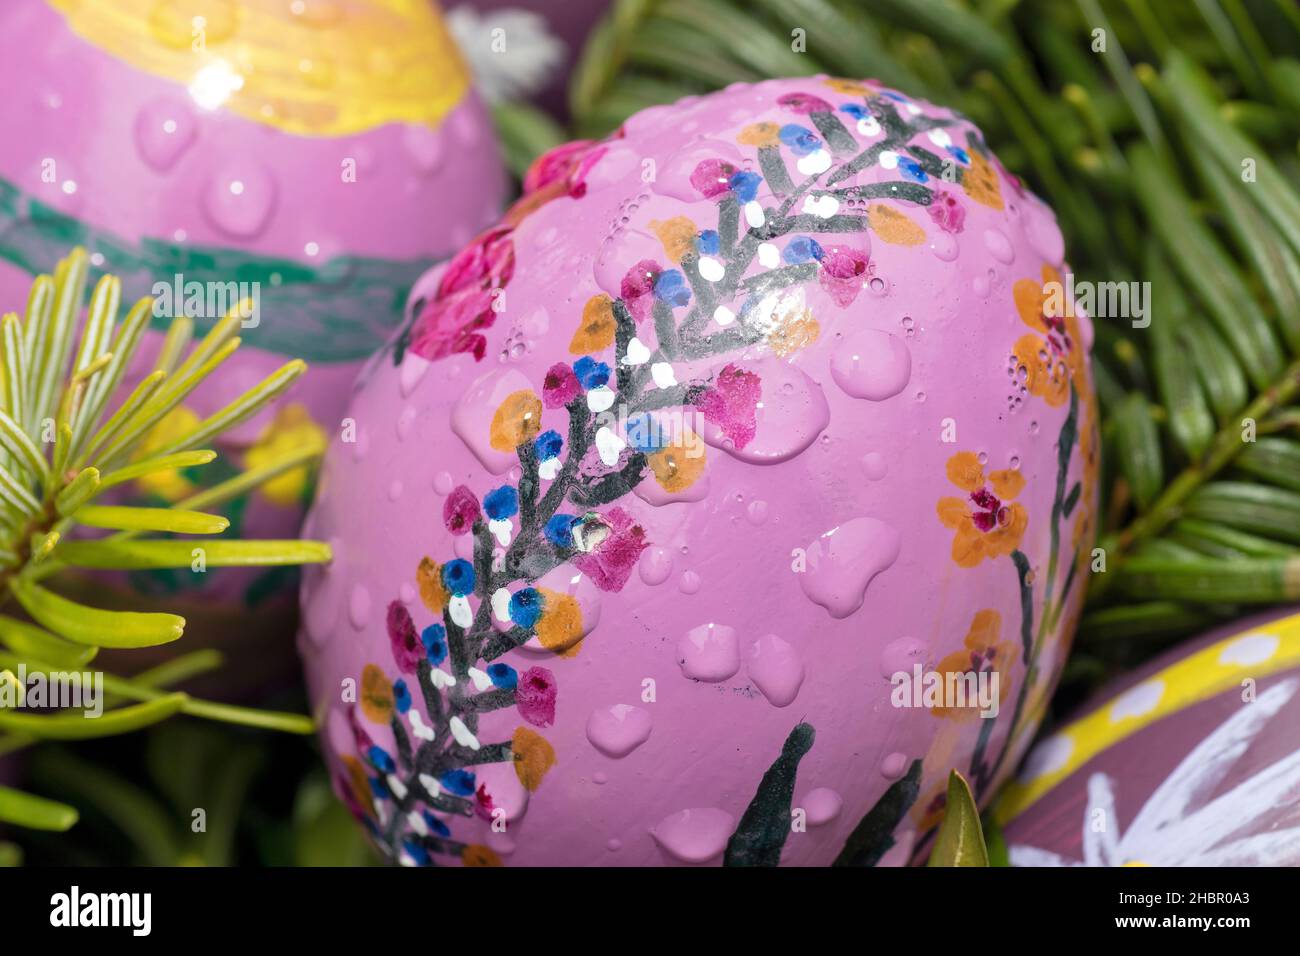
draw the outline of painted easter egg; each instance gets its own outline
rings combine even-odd
[[[134,490],[141,499],[180,500],[204,484],[265,464],[288,448],[317,444],[338,427],[349,386],[364,359],[399,325],[409,285],[433,262],[446,257],[499,215],[505,183],[493,130],[435,4],[422,0],[6,0],[0,11],[0,311],[23,310],[32,276],[50,271],[74,244],[88,248],[94,269],[121,277],[125,302],[156,295],[153,327],[161,334],[177,315],[188,316],[199,336],[243,300],[240,353],[159,426],[156,444],[217,410],[290,358],[305,358],[311,369],[284,403],[228,433],[220,464],[193,473],[157,473]],[[230,512],[234,531],[253,538],[295,535],[311,492],[300,468],[263,487]],[[168,576],[143,571],[132,584],[142,593],[212,593],[207,580],[238,581],[242,603],[256,603],[292,577],[279,572]],[[156,348],[141,349],[151,363]]]
[[[392,858],[405,863],[847,865],[903,862],[942,812],[946,777],[956,766],[986,798],[1027,746],[1063,661],[1078,613],[1096,499],[1095,404],[1088,371],[1089,321],[1046,300],[1065,264],[1062,238],[1049,209],[1004,172],[975,128],[960,116],[871,83],[819,77],[744,85],[637,114],[607,141],[572,143],[538,159],[507,217],[414,288],[407,326],[362,374],[345,420],[355,429],[330,447],[306,532],[334,546],[333,564],[304,574],[301,648],[337,791]]]
[[[996,806],[1013,866],[1300,866],[1300,818],[1295,801],[1300,776],[1300,608],[1231,624],[1170,652],[1099,694],[1096,703],[1035,746],[1017,778]]]

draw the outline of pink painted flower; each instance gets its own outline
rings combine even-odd
[[[392,649],[394,659],[401,671],[407,673],[416,673],[418,663],[425,658],[425,651],[409,611],[400,601],[394,600],[388,606],[386,617],[386,626]]]
[[[357,708],[356,704],[350,704],[346,709],[347,718],[358,752],[367,753],[374,744],[372,739],[360,722],[357,715]]]
[[[633,521],[632,517],[620,507],[614,506],[599,516],[604,529],[592,529],[592,533],[584,533],[584,539],[597,542],[591,550],[575,555],[571,560],[578,569],[589,576],[598,589],[610,592],[620,591],[629,578],[648,542],[644,529]]]
[[[963,231],[966,212],[964,207],[952,192],[944,191],[936,191],[933,201],[927,208],[928,216],[943,230],[950,233],[959,233]]]
[[[436,294],[427,301],[412,329],[411,350],[426,359],[435,360],[459,353],[470,352],[480,361],[486,349],[486,339],[479,330],[491,327],[495,321],[494,298],[512,278],[515,265],[515,255],[509,226],[496,226],[483,233],[451,260],[441,278]]]
[[[707,198],[715,199],[731,191],[730,183],[737,170],[733,164],[719,159],[708,159],[699,163],[690,176],[691,185]]]
[[[553,673],[544,667],[533,666],[519,674],[516,691],[516,706],[522,717],[530,724],[540,727],[548,727],[554,722],[556,701],[556,683]]]
[[[464,485],[458,485],[448,496],[444,504],[443,516],[446,527],[451,534],[458,536],[470,532],[474,523],[481,515],[480,505],[474,493]]]
[[[843,308],[851,304],[858,295],[867,279],[867,271],[869,256],[867,252],[843,247],[830,247],[824,254],[818,274],[819,283],[838,305]]]
[[[573,198],[581,198],[586,192],[586,176],[598,160],[607,152],[608,148],[602,141],[578,140],[554,148],[538,157],[527,170],[523,180],[523,191],[525,195],[538,192],[561,183],[565,192]]]
[[[807,115],[819,112],[832,112],[833,108],[828,102],[814,95],[805,93],[792,93],[781,96],[778,100],[779,105],[801,115]]]
[[[656,280],[662,271],[662,267],[655,261],[646,259],[638,262],[623,276],[620,289],[621,297],[635,321],[639,323],[651,316],[654,299],[653,293]]]
[[[491,796],[487,791],[486,784],[480,784],[475,794],[474,813],[485,821],[492,822],[492,813],[495,808]]]
[[[581,393],[581,386],[571,367],[564,363],[557,363],[548,370],[543,381],[543,403],[547,409],[562,409]]]
[[[718,375],[716,383],[697,400],[696,404],[708,422],[715,425],[732,441],[736,448],[744,448],[753,438],[757,428],[756,411],[761,395],[761,380],[757,374],[741,369],[733,363],[724,367]]]

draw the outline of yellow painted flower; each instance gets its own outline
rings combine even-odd
[[[422,558],[417,569],[416,576],[418,589],[422,602],[434,615],[440,616],[451,598],[442,581],[440,566],[427,556]]]
[[[1063,283],[1057,270],[1045,264],[1041,270],[1042,280],[1018,279],[1013,286],[1013,297],[1017,311],[1023,323],[1033,331],[1017,340],[1013,348],[1026,387],[1030,394],[1041,397],[1051,406],[1060,406],[1068,399],[1071,380],[1083,374],[1083,352],[1076,318],[1069,303],[1063,303]]]
[[[883,240],[888,243],[902,245],[916,245],[925,241],[925,231],[908,217],[896,209],[883,203],[872,203],[867,210],[868,221],[872,230]]]
[[[599,352],[607,348],[615,342],[617,325],[612,308],[612,300],[607,294],[598,294],[589,299],[583,309],[582,320],[569,345],[570,352],[579,355],[586,355]]]
[[[386,726],[390,721],[395,705],[392,684],[384,672],[377,665],[367,664],[363,669],[359,702],[362,712],[371,722]]]
[[[543,778],[556,761],[556,755],[553,748],[545,738],[526,727],[521,726],[516,729],[512,738],[512,748],[515,770],[519,780],[530,793],[538,788]]]
[[[971,151],[970,156],[971,163],[962,179],[963,191],[973,200],[996,210],[1001,210],[1003,206],[998,177],[992,165],[978,151]]]
[[[976,612],[963,642],[963,648],[945,656],[935,667],[935,672],[943,677],[946,686],[949,674],[958,675],[988,673],[998,675],[999,704],[1007,698],[1012,688],[1011,669],[1019,655],[1019,648],[1013,641],[999,641],[1002,622],[1000,614],[995,609],[983,609]],[[929,709],[934,716],[963,722],[978,719],[981,709],[968,699],[967,706],[957,707],[936,706]]]
[[[684,425],[672,442],[648,455],[647,462],[658,484],[669,493],[682,492],[694,485],[706,469],[705,445],[688,426]]]
[[[177,406],[163,417],[147,434],[131,457],[132,461],[141,461],[155,456],[159,450],[192,430],[200,421],[199,416],[185,406]],[[184,476],[180,470],[173,469],[149,474],[137,479],[136,486],[142,493],[156,495],[170,502],[176,502],[194,493],[197,489],[197,485]]]
[[[328,441],[323,429],[313,421],[306,407],[300,403],[292,403],[283,407],[261,432],[253,445],[247,451],[244,459],[245,469],[252,470],[271,465],[289,454],[307,450],[323,452]],[[312,469],[305,466],[289,470],[266,483],[258,490],[265,498],[275,504],[288,507],[302,502]]]
[[[571,595],[544,588],[538,588],[543,598],[543,610],[534,630],[536,637],[544,647],[562,657],[573,657],[579,652],[584,634],[582,614],[578,600]]]
[[[504,865],[499,856],[492,850],[485,846],[476,844],[467,846],[463,849],[461,854],[462,864],[467,867],[500,867]]]
[[[489,436],[491,447],[501,452],[515,452],[518,446],[533,439],[539,433],[542,414],[542,403],[531,389],[522,389],[507,396],[495,413],[490,426]]]
[[[864,82],[859,80],[836,77],[829,77],[824,82],[827,87],[840,94],[852,96],[862,96],[871,93],[871,88]]]
[[[761,148],[766,147],[778,147],[780,143],[779,137],[780,127],[775,123],[765,121],[751,124],[743,128],[737,137],[737,142],[743,145],[748,145]]]
[[[694,223],[686,216],[676,216],[666,220],[651,220],[649,224],[660,240],[668,256],[675,262],[680,263],[685,256],[695,251],[698,230]]]
[[[966,451],[953,454],[946,466],[948,479],[967,494],[967,498],[945,497],[939,500],[936,511],[943,524],[956,532],[951,552],[953,560],[961,567],[974,567],[985,559],[1008,555],[1018,547],[1028,524],[1028,514],[1021,504],[1012,501],[1023,489],[1025,480],[1017,470],[992,471],[986,478],[976,453]]]
[[[811,309],[805,307],[800,309],[792,309],[780,315],[777,319],[775,327],[767,335],[766,340],[768,345],[778,357],[784,358],[794,354],[817,340],[821,327],[814,317]]]

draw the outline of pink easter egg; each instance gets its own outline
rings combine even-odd
[[[177,313],[191,317],[200,336],[244,296],[256,304],[242,314],[241,349],[163,427],[177,429],[214,412],[293,357],[307,360],[311,370],[277,406],[230,431],[220,446],[223,464],[192,474],[155,476],[133,489],[140,498],[178,499],[203,482],[264,463],[288,446],[323,442],[339,430],[348,388],[363,360],[399,325],[408,288],[431,263],[449,255],[499,214],[505,180],[491,124],[435,4],[422,0],[116,0],[112,4],[57,0],[10,0],[0,6],[0,188],[0,311],[23,311],[32,276],[50,271],[75,243],[87,247],[93,270],[122,278],[124,309],[142,296],[155,295],[154,340],[146,343],[135,376],[149,372],[160,336]],[[134,576],[133,589],[171,598],[215,594],[240,607],[259,603],[293,577],[272,571]],[[310,492],[307,473],[298,469],[232,508],[232,534],[279,538],[296,534]]]
[[[1028,746],[1064,660],[1083,594],[1096,502],[1096,406],[1089,375],[1087,319],[1047,308],[1048,284],[1066,269],[1053,214],[1006,173],[966,119],[872,83],[818,77],[743,85],[639,113],[602,143],[573,143],[538,159],[508,216],[415,287],[408,326],[362,375],[348,411],[357,431],[331,446],[306,532],[335,546],[333,564],[305,572],[300,646],[337,791],[392,859],[406,863],[633,865],[901,864],[940,815],[948,771],[960,768],[985,802]]]
[[[995,812],[1003,827],[1012,866],[1300,866],[1300,819],[1295,798],[1300,789],[1300,749],[1295,730],[1300,720],[1300,613],[1293,609],[1259,615],[1219,628],[1197,640],[1179,646],[1099,693],[1078,718],[1061,726],[1035,746],[1017,778],[1000,799]]]

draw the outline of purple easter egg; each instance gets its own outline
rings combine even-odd
[[[1000,798],[995,812],[1003,826],[1012,866],[1300,866],[1300,817],[1296,802],[1300,779],[1300,610],[1262,614],[1221,628],[1169,652],[1099,693],[1097,702],[1035,746],[1017,778]]]
[[[339,427],[349,385],[363,361],[400,324],[408,287],[430,264],[456,250],[499,214],[505,181],[490,120],[470,86],[470,76],[433,2],[358,0],[125,0],[108,4],[53,0],[9,0],[0,14],[0,270],[0,311],[23,310],[31,280],[79,243],[91,253],[92,282],[101,271],[121,277],[125,305],[154,294],[156,337],[178,313],[191,316],[200,335],[245,295],[257,305],[244,313],[241,350],[161,428],[177,428],[214,412],[292,357],[306,359],[311,369],[283,402],[225,435],[221,450],[230,467],[254,467],[294,444],[321,443]],[[235,517],[235,532],[254,538],[295,535],[309,494],[301,470],[253,494]],[[213,594],[209,579],[239,584],[227,598],[251,603],[275,588],[274,576],[225,573],[136,583],[143,590]],[[134,488],[140,496],[176,499],[204,476],[165,474]],[[160,337],[145,346],[135,377],[148,371]]]
[[[960,768],[986,799],[1028,746],[1068,649],[1082,596],[1096,502],[1096,415],[1087,357],[1092,332],[1085,317],[1046,309],[1045,284],[1066,267],[1053,214],[1006,173],[966,119],[871,83],[818,77],[743,85],[640,113],[606,141],[569,144],[537,160],[507,217],[415,287],[408,326],[362,375],[347,415],[355,429],[331,446],[306,532],[334,546],[333,564],[304,573],[301,649],[336,790],[392,859],[405,863],[632,865],[900,864],[939,815],[949,769]]]

